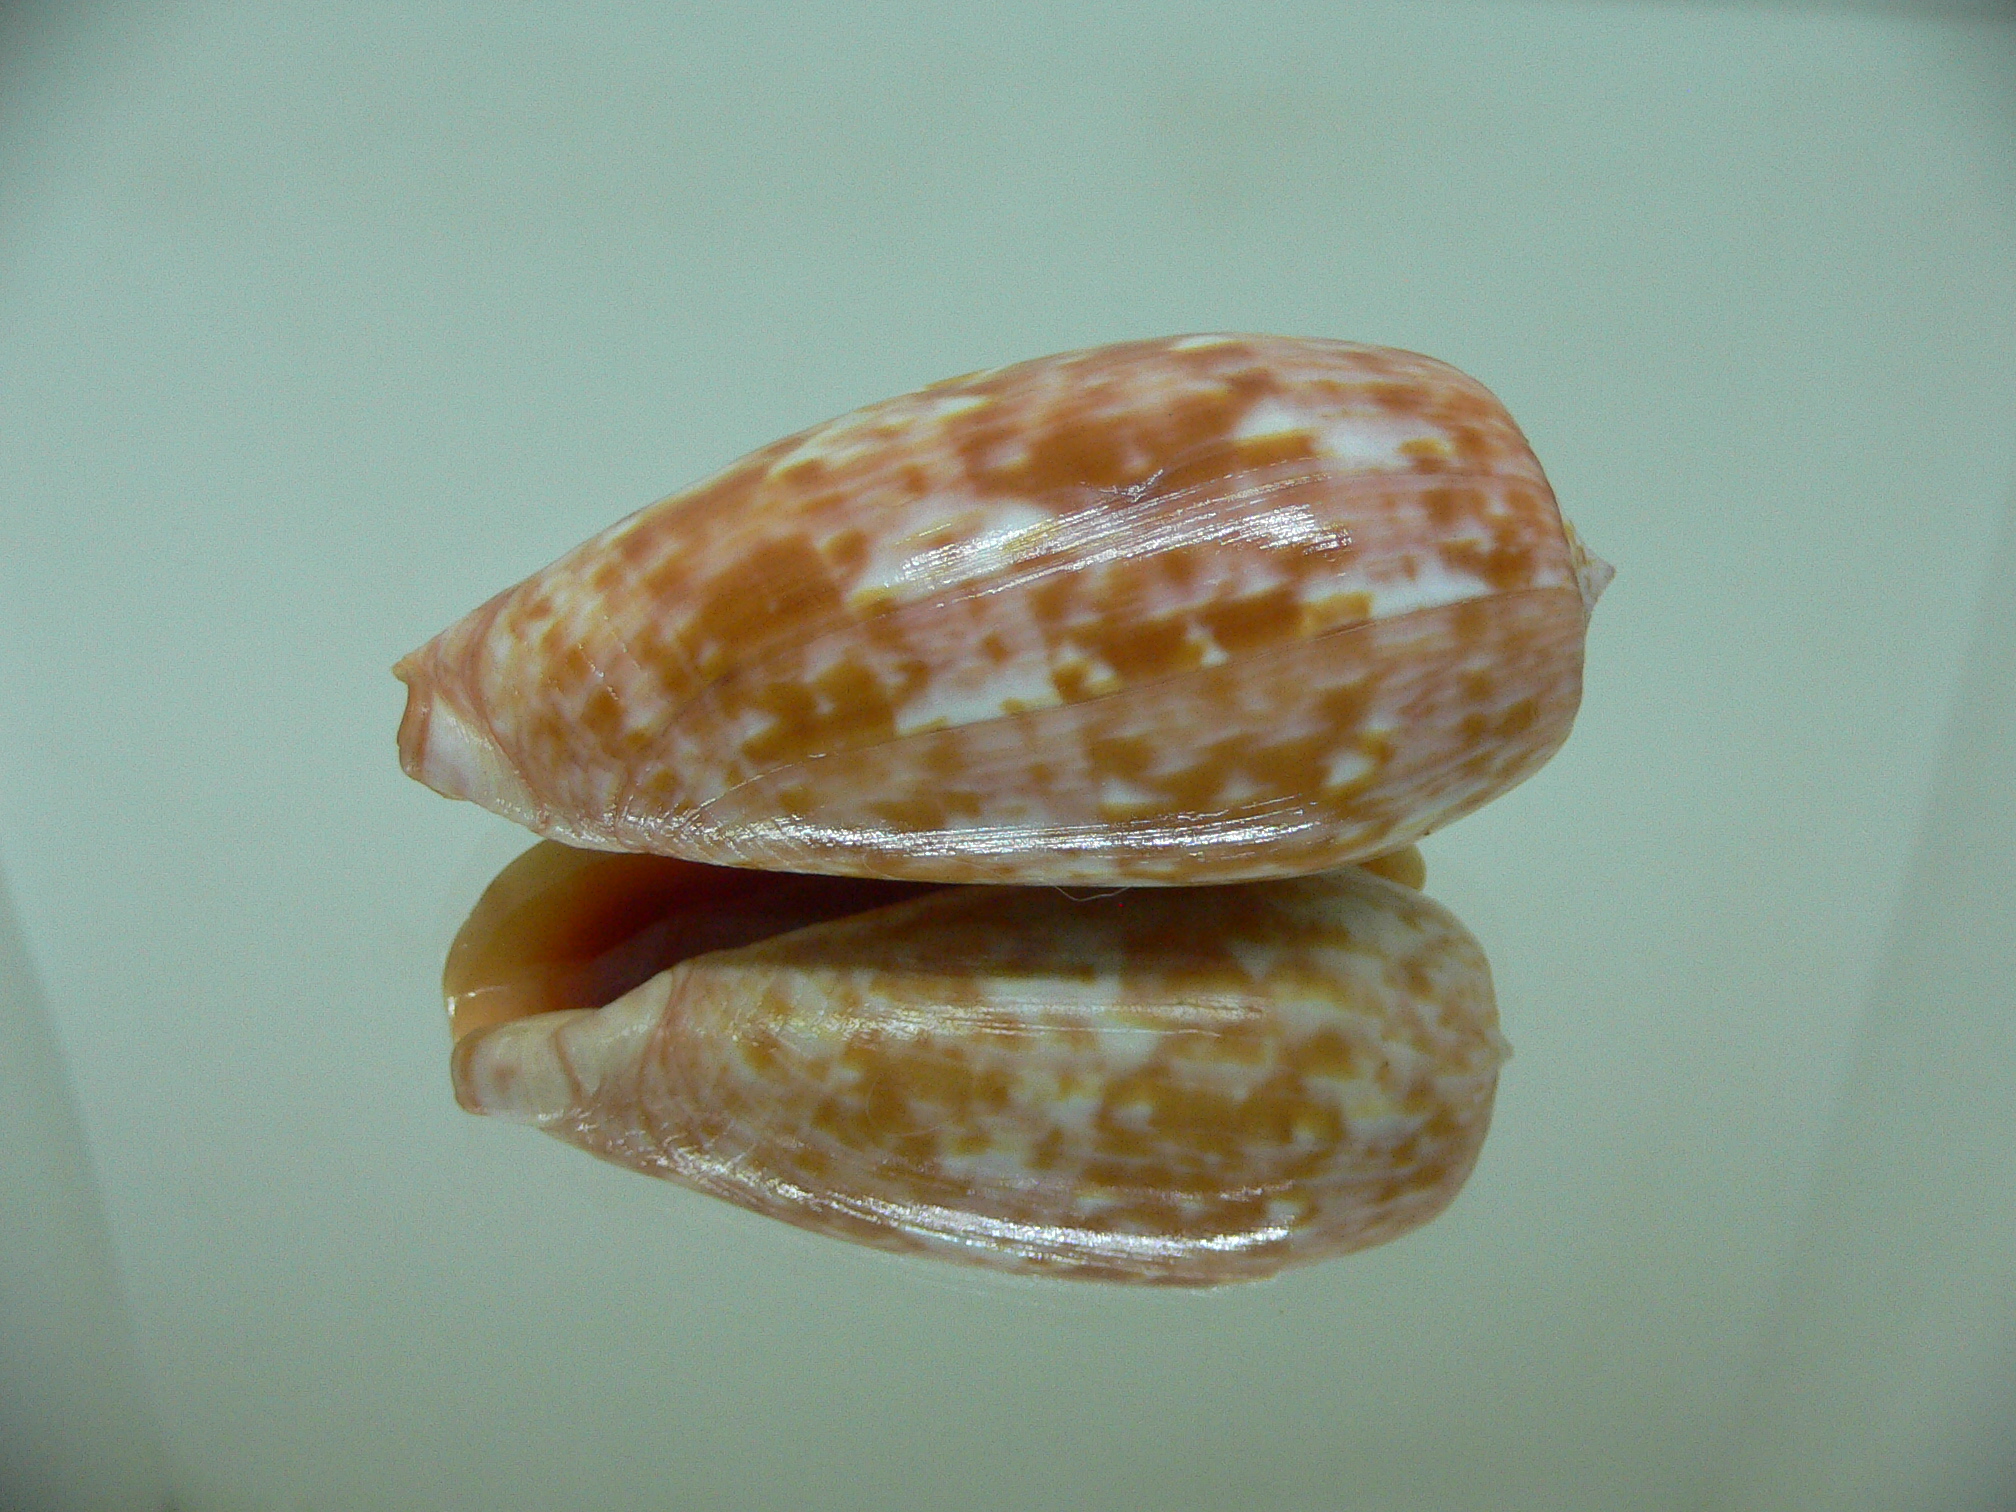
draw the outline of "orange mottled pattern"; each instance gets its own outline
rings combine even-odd
[[[1187,1285],[1248,1280],[1394,1238],[1440,1213],[1464,1182],[1485,1136],[1503,1047],[1483,953],[1453,916],[1409,888],[1350,867],[1320,875],[1224,888],[1131,890],[1078,901],[1051,889],[958,888],[681,963],[601,1010],[548,1013],[468,1034],[453,1058],[458,1096],[466,1107],[533,1123],[598,1155],[824,1234],[991,1267],[1079,1278]]]
[[[1506,411],[1474,380],[1421,355],[1336,341],[1211,335],[1130,343],[969,375],[859,411],[763,449],[708,482],[641,512],[490,603],[400,664],[411,691],[401,754],[415,776],[573,843],[743,865],[942,881],[1202,883],[1304,872],[1396,847],[1476,807],[1534,771],[1565,740],[1579,700],[1587,581],[1540,468]]]

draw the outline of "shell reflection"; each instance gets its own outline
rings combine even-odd
[[[1478,1157],[1503,1056],[1486,958],[1456,918],[1411,888],[1354,866],[1295,879],[1206,888],[1136,889],[1077,899],[1052,889],[907,885],[741,872],[661,858],[592,855],[545,842],[500,876],[458,938],[446,982],[455,1019],[454,1086],[465,1108],[530,1123],[605,1158],[834,1237],[1007,1270],[1120,1281],[1202,1286],[1258,1277],[1391,1239],[1431,1219],[1451,1201]]]

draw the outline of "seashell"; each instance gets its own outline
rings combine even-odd
[[[1581,549],[1519,429],[1487,390],[1447,365],[1410,353],[1335,341],[1223,335],[1120,344],[970,375],[881,403],[765,447],[708,481],[634,515],[498,597],[403,661],[402,763],[418,779],[577,846],[782,870],[946,882],[1197,884],[1302,874],[1395,850],[1530,776],[1566,739],[1579,701],[1585,623],[1610,569]]]
[[[674,859],[594,854],[542,842],[499,876],[454,944],[447,972],[456,1096],[470,1110],[526,1122],[612,1161],[836,1238],[1006,1270],[1073,1278],[1199,1286],[1250,1279],[1394,1238],[1438,1214],[1462,1186],[1485,1136],[1503,1047],[1483,952],[1450,914],[1409,887],[1359,868],[1229,887],[1120,890],[1081,900],[1044,887],[935,887],[861,879],[738,872]],[[1390,864],[1418,876],[1418,855]]]
[[[456,941],[446,970],[457,1099],[470,1110],[526,1121],[603,1157],[835,1237],[1024,1272],[1190,1286],[1251,1278],[1397,1237],[1447,1206],[1478,1157],[1503,1056],[1486,961],[1458,921],[1421,895],[1417,838],[1522,781],[1565,740],[1577,708],[1586,620],[1610,574],[1565,525],[1525,440],[1487,390],[1430,358],[1349,343],[1218,335],[1128,344],[968,375],[792,436],[603,533],[405,658],[401,759],[413,776],[587,850],[544,842],[499,875]],[[1052,888],[941,883],[1152,884],[1079,899]]]

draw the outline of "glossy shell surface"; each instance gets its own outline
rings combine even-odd
[[[475,1025],[459,1039],[452,1064],[458,1098],[470,1109],[530,1123],[606,1158],[826,1235],[1029,1274],[1197,1286],[1249,1279],[1391,1239],[1438,1214],[1465,1181],[1484,1138],[1503,1049],[1483,953],[1452,915],[1411,889],[1351,866],[1316,876],[1227,888],[1138,890],[1076,900],[1050,889],[952,888],[682,961],[604,1006]]]
[[[1292,875],[1391,850],[1477,807],[1534,772],[1566,738],[1579,701],[1585,619],[1608,571],[1580,551],[1523,436],[1487,389],[1432,358],[1338,341],[1205,335],[1125,344],[973,374],[859,411],[762,449],[703,484],[638,513],[487,604],[399,665],[410,692],[399,741],[406,769],[429,784],[577,845],[764,868],[953,882],[1190,884]]]

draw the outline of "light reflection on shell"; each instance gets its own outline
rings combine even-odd
[[[531,1123],[600,1156],[815,1231],[862,1243],[1032,1274],[1196,1286],[1250,1279],[1394,1238],[1441,1212],[1469,1174],[1486,1132],[1503,1046],[1482,951],[1451,915],[1410,888],[1352,867],[1303,878],[1219,888],[1137,890],[1082,900],[1041,888],[955,887],[680,962],[603,1006],[466,1025],[452,1058],[457,1096],[468,1109]],[[514,911],[496,904],[474,915],[457,952],[481,954]]]

